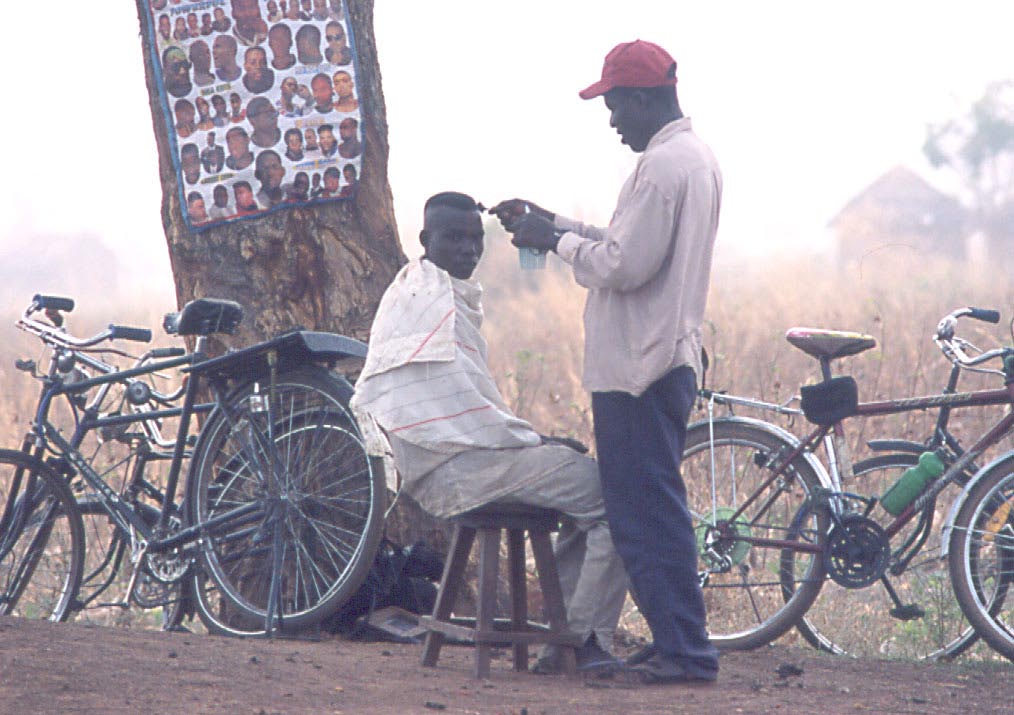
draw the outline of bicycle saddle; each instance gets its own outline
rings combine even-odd
[[[874,337],[860,333],[812,328],[795,327],[788,330],[785,337],[788,342],[813,357],[833,359],[857,354],[876,347],[876,341]]]
[[[232,334],[241,322],[243,315],[243,307],[234,301],[210,298],[201,298],[188,302],[181,311],[168,313],[164,317],[163,326],[167,334],[184,336],[191,335],[206,336],[218,333]]]

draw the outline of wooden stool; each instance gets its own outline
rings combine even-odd
[[[557,530],[561,514],[553,510],[525,505],[494,503],[452,518],[454,530],[432,617],[423,615],[420,622],[427,630],[422,658],[422,666],[435,667],[446,635],[476,644],[474,671],[476,678],[488,678],[490,671],[491,650],[495,646],[512,646],[514,671],[525,671],[528,667],[528,645],[546,643],[560,646],[564,673],[576,675],[576,648],[582,645],[580,636],[567,631],[565,608],[555,560],[550,541],[550,533]],[[451,614],[464,574],[470,552],[477,533],[479,538],[478,591],[477,616],[472,623],[467,619],[452,619]],[[548,626],[528,622],[524,538],[525,531],[529,535],[544,602]],[[495,617],[500,536],[502,530],[507,530],[511,617],[509,622],[497,623]]]

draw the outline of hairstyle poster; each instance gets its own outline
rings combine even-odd
[[[354,43],[343,0],[148,0],[154,63],[188,227],[197,231],[220,222],[259,215],[285,205],[350,198],[355,194],[361,169],[362,131]]]

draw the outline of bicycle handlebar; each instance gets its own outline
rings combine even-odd
[[[68,297],[50,295],[36,294],[32,300],[32,305],[37,306],[35,310],[49,310],[67,312],[73,311],[75,304],[74,300]]]
[[[1000,314],[997,310],[966,307],[955,310],[939,321],[934,337],[934,341],[948,359],[953,363],[962,367],[976,369],[977,371],[1003,373],[997,370],[978,368],[974,367],[996,358],[1005,356],[1010,353],[1011,348],[1003,347],[983,352],[967,341],[954,335],[957,322],[960,318],[967,317],[982,321],[997,324],[1000,320]],[[966,347],[981,353],[973,358],[967,354]]]
[[[75,351],[75,359],[100,373],[111,374],[118,369],[113,366],[86,354],[86,349],[108,340],[127,340],[146,343],[152,340],[152,330],[110,323],[106,329],[88,338],[79,338],[67,333],[59,313],[72,311],[75,304],[73,299],[59,296],[36,294],[16,326],[34,335],[52,348]],[[153,348],[136,360],[135,366],[140,366],[149,360],[182,357],[187,351],[179,347]],[[155,390],[151,392],[153,400],[169,405],[182,395],[182,387],[172,393],[165,394]],[[52,323],[38,320],[32,315],[43,310]],[[111,352],[127,356],[117,350],[110,348]],[[135,380],[127,378],[128,384]]]
[[[969,311],[968,316],[982,321],[997,324],[1000,320],[1000,311],[995,310],[970,307],[968,310]]]
[[[132,341],[145,343],[150,342],[152,338],[152,334],[151,330],[144,328],[138,328],[113,324],[109,324],[108,329],[111,334],[110,339],[123,339]]]
[[[152,334],[149,329],[111,324],[104,330],[88,338],[79,338],[67,333],[63,326],[62,316],[58,313],[72,311],[75,306],[74,300],[66,297],[36,294],[17,323],[18,327],[27,331],[53,346],[71,349],[84,349],[108,340],[124,339],[139,342],[151,342]],[[32,316],[42,310],[53,323],[42,322]]]
[[[186,354],[186,350],[180,347],[168,347],[166,348],[157,348],[150,351],[148,355],[151,359],[162,359],[176,357],[180,357]]]

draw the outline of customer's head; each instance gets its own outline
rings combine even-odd
[[[479,207],[471,196],[457,192],[441,192],[429,198],[424,207],[424,227],[420,234],[420,241],[424,248],[424,258],[446,271],[455,278],[464,279],[471,277],[482,255],[484,235]]]

